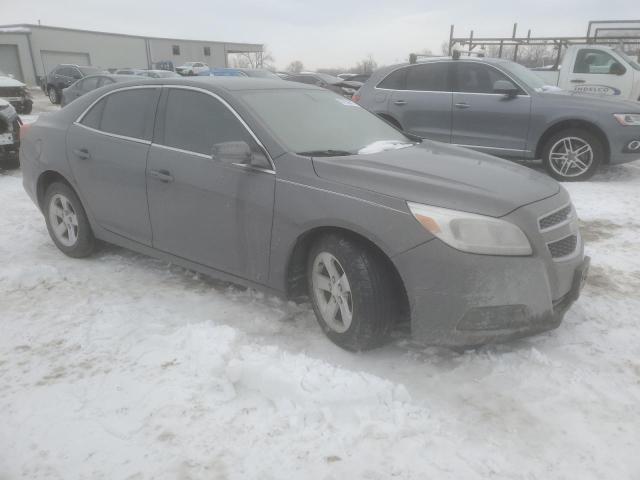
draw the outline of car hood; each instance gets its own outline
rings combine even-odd
[[[549,90],[539,93],[543,98],[548,99],[556,103],[560,101],[587,109],[591,108],[610,111],[613,113],[640,113],[640,105],[638,102],[604,94],[599,95],[563,90]]]
[[[23,87],[26,85],[25,84],[13,78],[5,76],[0,76],[0,87]]]
[[[409,201],[497,217],[501,217],[522,206],[554,195],[560,191],[560,185],[549,177],[525,167],[488,155],[436,142],[425,141],[417,146],[372,154],[337,157],[314,157],[313,162],[316,173],[321,178]]]

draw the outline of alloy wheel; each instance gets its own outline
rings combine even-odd
[[[49,208],[49,217],[53,232],[57,240],[66,247],[71,247],[75,245],[78,239],[78,218],[75,210],[69,199],[64,195],[57,193],[51,197]]]
[[[576,177],[585,173],[592,165],[594,158],[594,152],[592,146],[584,140],[578,137],[566,137],[557,141],[550,150],[549,157],[549,164],[555,173],[563,177]]]
[[[319,310],[326,325],[332,330],[338,333],[345,333],[351,325],[353,316],[353,303],[351,289],[346,273],[335,256],[327,252],[321,252],[316,257],[313,264],[312,283],[312,288]]]

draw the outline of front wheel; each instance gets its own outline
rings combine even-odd
[[[52,239],[56,245],[62,252],[71,257],[78,258],[89,256],[95,250],[95,239],[85,211],[78,197],[71,187],[61,182],[54,182],[47,188],[44,201],[44,211],[47,228]]]
[[[378,252],[347,237],[336,234],[321,237],[312,247],[308,259],[307,272],[309,292],[316,317],[325,334],[337,345],[347,350],[356,351],[368,350],[383,345],[388,339],[391,328],[395,322],[398,311],[397,294],[389,269]]]
[[[60,102],[60,95],[57,89],[53,86],[49,86],[48,91],[48,95],[50,100],[52,104],[59,104]]]
[[[601,140],[590,132],[580,129],[568,129],[552,135],[547,141],[543,149],[543,164],[548,173],[558,181],[581,181],[590,178],[604,161],[605,149]]]

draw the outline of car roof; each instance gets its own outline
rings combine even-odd
[[[138,76],[127,76],[132,79],[131,85],[166,85],[189,86],[206,89],[213,92],[220,91],[239,91],[281,89],[313,89],[321,91],[325,91],[324,89],[310,85],[291,82],[283,82],[278,79],[270,79],[254,77],[226,77],[222,76],[216,77],[206,76],[184,77],[176,78],[172,77],[166,78],[153,78]]]

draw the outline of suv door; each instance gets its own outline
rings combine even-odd
[[[450,61],[434,61],[409,66],[393,72],[380,83],[377,88],[393,90],[388,106],[389,113],[399,122],[403,130],[424,138],[445,142],[451,142],[451,128],[452,98],[450,78]]]
[[[267,281],[275,185],[275,176],[264,150],[227,104],[213,94],[187,88],[165,87],[158,115],[159,120],[150,152],[147,171],[147,191],[153,235],[153,247],[239,277],[262,283]],[[226,162],[212,156],[213,146],[227,142],[246,142],[260,163],[250,167]]]
[[[609,52],[595,48],[582,48],[577,51],[573,68],[567,78],[569,90],[573,90],[577,92],[591,94],[621,96],[628,99],[633,87],[633,72],[623,66],[624,62],[616,58]]]
[[[453,98],[452,143],[478,149],[485,152],[503,156],[523,157],[527,148],[526,140],[530,123],[531,97],[509,77],[495,67],[480,61],[458,60],[454,65],[453,70],[455,80]],[[494,83],[499,80],[508,81],[520,89],[515,97],[509,97],[502,93],[494,93]]]
[[[111,92],[96,103],[70,127],[67,137],[67,154],[78,188],[88,210],[92,213],[98,224],[107,230],[146,245],[151,245],[151,232],[146,191],[146,162],[152,135],[156,108],[161,88],[155,87],[132,87]]]

